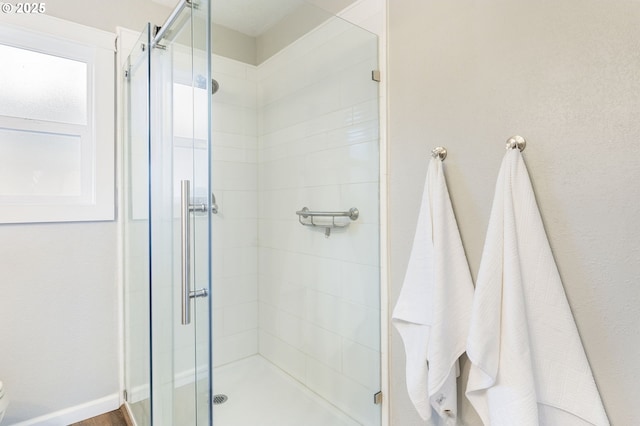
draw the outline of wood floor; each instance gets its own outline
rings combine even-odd
[[[121,407],[120,409],[103,414],[99,416],[95,417],[79,422],[75,423],[69,426],[129,426],[132,424],[128,421],[128,417],[125,412],[125,408]]]

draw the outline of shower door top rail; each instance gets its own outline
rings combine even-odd
[[[343,228],[349,225],[350,222],[337,222],[335,217],[347,217],[352,221],[358,220],[359,214],[359,210],[354,207],[346,211],[330,212],[332,211],[311,211],[306,207],[303,208],[295,213],[299,216],[299,221],[303,226],[320,227],[325,228],[325,236],[329,237],[332,228]],[[314,217],[330,217],[332,221],[323,223],[317,223],[314,221]],[[305,219],[309,218],[309,222],[302,221],[303,217]]]
[[[192,0],[180,0],[170,15],[164,23],[159,27],[157,27],[157,31],[154,36],[151,42],[151,48],[159,46],[159,42],[164,38],[166,32],[172,25],[176,20],[184,8],[187,7],[191,8],[193,5]]]

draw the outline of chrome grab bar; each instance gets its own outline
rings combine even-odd
[[[190,268],[190,248],[191,244],[190,239],[190,180],[182,180],[181,183],[181,300],[182,311],[181,320],[182,325],[190,324],[191,320],[190,309],[190,277],[191,273]]]
[[[359,216],[359,210],[354,207],[346,211],[339,212],[319,211],[310,211],[307,207],[303,207],[302,210],[296,211],[296,213],[299,217],[299,222],[305,226],[320,227],[325,228],[325,235],[328,239],[332,228],[343,228],[349,225],[349,222],[336,222],[336,217],[347,217],[353,221],[357,220]],[[314,222],[314,217],[330,217],[331,219],[330,223],[318,223]],[[309,222],[304,222],[302,219],[309,218]]]
[[[296,211],[296,214],[304,218],[317,216],[326,217],[348,217],[352,220],[356,220],[359,216],[359,212],[357,208],[352,208],[348,211],[337,212],[319,211],[310,211],[307,207],[303,207],[303,209],[299,211]]]

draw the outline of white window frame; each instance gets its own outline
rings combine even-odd
[[[110,33],[48,16],[44,15],[4,15],[0,23],[0,43],[10,46],[80,61],[87,64],[87,125],[79,125],[4,116],[0,115],[0,127],[9,129],[44,132],[66,133],[81,136],[82,195],[75,197],[50,197],[22,195],[15,197],[0,196],[0,223],[78,222],[115,220],[115,34]]]

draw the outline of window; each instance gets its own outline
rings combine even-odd
[[[0,135],[0,223],[88,221],[113,220],[115,216],[114,123],[114,35],[46,16],[30,16],[19,25],[0,23]]]

